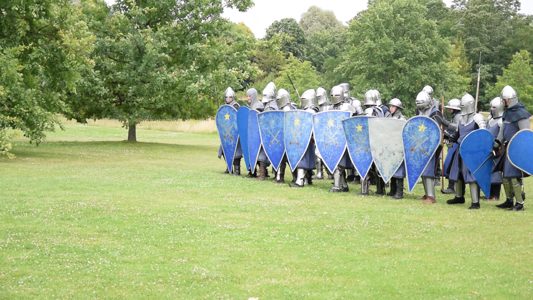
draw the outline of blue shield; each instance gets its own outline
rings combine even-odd
[[[284,135],[284,111],[269,111],[260,113],[257,115],[262,145],[268,158],[273,166],[277,171],[285,152]]]
[[[374,117],[362,116],[356,116],[342,121],[349,154],[352,162],[362,178],[365,178],[372,164],[373,159],[370,147],[369,132],[369,119]]]
[[[293,172],[306,152],[313,132],[313,114],[309,112],[292,110],[294,111],[286,111],[284,123],[285,128],[284,132],[285,148],[289,164]]]
[[[232,171],[233,164],[232,164],[237,146],[239,137],[238,133],[237,116],[237,110],[232,106],[228,105],[224,105],[219,108],[216,117],[216,123],[224,154],[225,159],[228,167],[228,170]]]
[[[342,111],[328,111],[315,114],[313,117],[314,128],[313,128],[316,146],[319,153],[326,166],[330,172],[334,171],[341,159],[346,148],[346,139],[341,121],[350,117],[350,112]]]
[[[438,124],[430,118],[423,116],[415,116],[407,121],[407,122],[404,126],[402,136],[403,138],[406,173],[408,181],[409,191],[411,192],[439,146],[441,141],[441,133]]]
[[[490,195],[491,179],[491,175],[493,167],[492,150],[494,143],[494,138],[490,131],[483,129],[479,129],[469,133],[463,140],[460,145],[460,154],[462,159],[476,180],[479,186],[485,195]]]
[[[373,118],[368,120],[369,128],[370,147],[373,159],[376,166],[384,181],[388,182],[402,164],[404,160],[402,132],[406,121],[393,118]]]
[[[249,110],[248,121],[248,139],[247,137],[249,161],[252,174],[255,170],[261,146],[261,140],[258,122],[257,116],[258,112],[255,110]]]
[[[533,160],[532,156],[533,152],[532,150],[533,140],[533,132],[529,129],[524,129],[515,134],[509,143],[507,152],[508,158],[512,165],[524,172],[530,175],[533,175]]]
[[[248,151],[248,127],[249,107],[239,107],[237,114],[237,121],[240,141],[244,159],[245,161],[246,169],[250,171],[250,163]]]

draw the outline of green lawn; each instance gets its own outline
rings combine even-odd
[[[378,197],[356,197],[360,187],[354,185],[348,194],[330,194],[331,181],[318,181],[311,187],[298,189],[221,174],[226,167],[216,156],[219,142],[217,134],[186,134],[164,131],[138,131],[138,143],[123,142],[127,134],[125,129],[84,126],[69,124],[66,131],[49,134],[48,142],[36,147],[22,138],[14,142],[15,159],[0,158],[0,299],[91,299],[95,298],[180,299],[365,299],[533,299],[533,238],[531,222],[533,206],[527,203],[525,212],[510,212],[496,209],[493,202],[482,202],[480,211],[467,211],[469,204],[448,207],[444,201],[450,197],[440,194],[434,206],[413,199],[424,194],[420,185],[402,201]],[[526,191],[531,199],[533,180],[527,179]]]

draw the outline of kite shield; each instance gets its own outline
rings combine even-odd
[[[523,129],[514,135],[509,143],[507,152],[508,158],[512,165],[524,172],[530,175],[533,175],[533,158],[532,156],[533,152],[532,148],[533,142],[533,132],[529,129]]]
[[[372,164],[373,159],[370,147],[369,132],[369,119],[374,118],[367,116],[355,116],[342,121],[349,155],[352,162],[362,178],[366,178],[368,172]]]
[[[278,170],[281,161],[285,152],[284,135],[284,111],[268,111],[257,114],[257,116],[262,144],[266,154],[274,169]]]
[[[479,186],[485,195],[490,195],[491,179],[491,175],[493,167],[493,159],[492,150],[494,143],[493,135],[487,129],[479,129],[469,133],[463,140],[460,145],[460,153],[462,159],[476,180]]]
[[[369,136],[371,153],[375,164],[384,181],[387,183],[392,177],[401,165],[404,159],[402,132],[406,121],[392,118],[373,118],[368,120],[369,128]]]
[[[441,136],[440,129],[437,123],[430,118],[423,116],[415,116],[407,121],[407,122],[404,126],[402,135],[403,137],[404,150],[406,173],[408,181],[409,191],[411,192],[439,146],[441,141]]]
[[[250,171],[250,163],[248,149],[248,125],[249,107],[239,107],[237,114],[237,121],[240,141],[244,159],[245,161],[246,169]]]
[[[258,112],[255,110],[249,110],[248,121],[248,136],[247,140],[248,144],[248,152],[250,165],[252,174],[254,173],[256,166],[261,146],[261,141],[258,122],[257,116]]]
[[[216,117],[216,123],[224,154],[225,159],[229,170],[231,173],[233,165],[233,161],[238,142],[239,136],[237,121],[237,110],[232,106],[228,105],[224,105],[219,108]]]
[[[346,149],[346,139],[341,121],[350,117],[350,112],[342,111],[327,111],[318,113],[313,116],[314,129],[314,134],[316,146],[328,170],[332,173],[339,163]]]
[[[286,111],[285,114],[284,127],[285,125],[284,135],[285,145],[288,161],[292,171],[294,171],[306,152],[313,133],[313,114],[309,112],[293,110],[294,111]]]

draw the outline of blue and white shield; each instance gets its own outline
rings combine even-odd
[[[228,167],[228,170],[232,171],[234,157],[238,142],[239,137],[237,121],[237,110],[232,106],[228,105],[224,105],[219,108],[216,117],[216,123],[224,154],[225,159]]]
[[[346,149],[346,139],[342,125],[342,120],[349,118],[351,114],[345,111],[327,111],[318,113],[313,116],[313,128],[316,146],[318,151],[328,170],[332,173],[339,163]]]
[[[264,150],[274,169],[278,170],[281,161],[285,153],[284,134],[284,111],[269,111],[260,113],[257,115],[261,139]]]
[[[252,174],[255,170],[256,166],[261,146],[261,138],[259,128],[257,115],[259,111],[253,110],[249,110],[248,119],[248,139],[247,137],[248,148],[249,162]]]
[[[512,165],[524,172],[530,175],[533,175],[533,152],[532,148],[533,142],[533,132],[529,129],[523,129],[514,135],[509,144],[507,152],[508,158]]]
[[[248,125],[249,107],[239,107],[237,114],[237,121],[240,141],[244,159],[245,161],[246,169],[250,171],[250,164],[248,150]]]
[[[409,191],[411,192],[439,146],[441,141],[441,133],[438,124],[430,118],[423,116],[415,116],[407,121],[403,129],[403,138],[406,173],[408,181]]]
[[[313,113],[302,111],[293,110],[291,111],[286,111],[284,123],[285,128],[284,132],[285,148],[289,165],[292,171],[294,171],[306,152],[313,133]]]
[[[373,161],[370,145],[369,134],[369,119],[374,118],[367,116],[355,116],[342,121],[349,155],[352,162],[362,178],[366,177]]]
[[[392,177],[401,165],[403,163],[404,157],[402,133],[406,121],[393,118],[372,118],[368,120],[369,128],[369,133],[370,147],[373,159],[376,166],[384,181],[387,183]]]
[[[492,150],[494,143],[494,138],[490,131],[486,129],[479,129],[469,133],[463,140],[460,145],[460,154],[462,159],[476,180],[479,186],[485,195],[490,195],[491,179],[491,175],[493,167]]]

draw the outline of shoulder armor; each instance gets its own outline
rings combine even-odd
[[[477,124],[480,129],[485,129],[487,128],[486,124],[486,120],[485,120],[484,116],[478,113],[476,113],[473,118],[474,120]]]
[[[356,111],[355,109],[351,104],[347,103],[342,103],[339,110],[343,111],[347,111],[353,114],[357,112]]]

